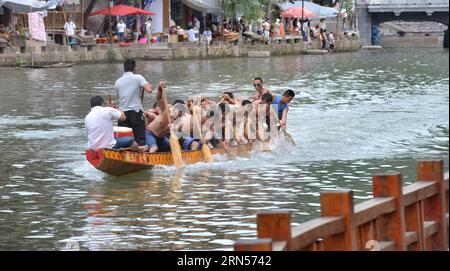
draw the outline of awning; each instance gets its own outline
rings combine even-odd
[[[59,0],[51,0],[47,2],[46,1],[28,0],[0,0],[0,7],[4,6],[13,11],[17,13],[29,13],[34,12],[41,11],[54,8],[61,1]]]
[[[199,11],[203,11],[207,9],[206,5],[203,2],[203,0],[181,0],[181,2],[192,9]]]
[[[124,16],[140,14],[149,15],[156,15],[156,13],[149,11],[125,5],[118,5],[110,8],[106,8],[94,11],[88,16],[103,15],[120,16]]]
[[[207,13],[211,13],[213,14],[220,13],[219,0],[181,0],[181,2],[192,9],[202,12]]]
[[[312,2],[304,1],[304,5],[305,9],[312,11],[316,16],[313,18],[326,18],[337,17],[339,14],[339,10],[333,8],[321,6]],[[285,1],[287,2],[279,3],[277,4],[282,11],[284,11],[290,8],[295,7],[302,7],[302,1],[294,1],[293,3],[289,1]]]

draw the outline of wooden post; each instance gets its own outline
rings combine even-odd
[[[377,175],[373,176],[373,191],[374,197],[394,197],[395,199],[396,211],[391,214],[387,215],[387,223],[383,226],[386,227],[384,232],[386,236],[380,236],[383,237],[390,241],[396,241],[396,249],[400,251],[406,251],[405,236],[406,233],[405,216],[403,200],[402,175],[399,173],[395,173],[393,174],[389,174]],[[377,240],[380,241],[386,241],[384,240]]]
[[[238,240],[234,245],[234,250],[237,251],[272,251],[272,240],[270,239],[258,239],[254,240]]]
[[[417,181],[436,182],[438,189],[438,194],[428,199],[424,200],[423,207],[424,217],[425,221],[433,221],[438,223],[438,231],[431,239],[431,243],[427,244],[426,239],[424,243],[425,249],[444,251],[448,250],[448,244],[447,242],[448,238],[446,212],[446,205],[444,181],[444,164],[443,160],[423,160],[417,162]]]
[[[84,1],[82,0],[80,0],[81,17],[81,28],[84,29],[84,9],[83,11],[84,7]]]
[[[417,242],[410,245],[407,249],[413,251],[421,251],[425,250],[423,242],[423,221],[424,223],[423,217],[422,210],[420,202],[417,202],[405,208],[405,215],[406,231],[417,232]]]
[[[343,233],[334,235],[324,239],[323,247],[325,251],[353,251],[357,250],[356,228],[354,221],[354,212],[353,191],[329,191],[321,193],[321,216],[324,217],[329,216],[344,217],[345,221],[345,230]]]
[[[257,235],[259,239],[269,238],[273,241],[287,241],[287,250],[289,250],[289,245],[291,238],[291,212],[286,210],[277,210],[275,211],[266,211],[258,212],[257,217]]]
[[[107,0],[108,6],[108,23],[109,39],[109,43],[111,46],[113,42],[112,39],[113,38],[112,35],[111,16],[111,4],[110,0]]]

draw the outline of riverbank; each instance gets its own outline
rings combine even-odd
[[[87,46],[44,46],[37,43],[34,47],[20,48],[5,48],[0,55],[0,66],[9,67],[14,67],[23,64],[46,65],[63,62],[70,62],[80,64],[107,63],[108,62],[119,62],[126,58],[133,58],[137,60],[167,60],[190,59],[202,59],[236,57],[268,57],[274,55],[283,55],[306,54],[308,50],[319,49],[319,45],[317,41],[312,44],[308,44],[298,39],[290,39],[292,40],[273,41],[271,45],[257,44],[250,42],[243,42],[236,45],[232,43],[225,44],[220,42],[214,44],[209,47],[192,43],[188,43],[147,45],[134,44],[128,47],[121,47],[115,43],[112,47],[110,44]],[[362,45],[357,37],[346,37],[336,42],[336,52],[349,52],[358,51]]]

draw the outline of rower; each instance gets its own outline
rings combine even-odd
[[[278,117],[281,123],[282,128],[286,130],[287,124],[287,116],[289,109],[289,105],[295,97],[295,94],[293,90],[289,89],[285,91],[283,95],[277,96],[275,100],[273,101],[273,105],[276,105],[278,109]]]
[[[165,82],[161,81],[159,85],[156,98],[158,105],[158,107],[161,112],[148,126],[146,132],[146,143],[149,148],[149,153],[164,152],[170,152],[170,144],[169,140],[166,136],[170,131],[170,108],[167,108],[163,99],[163,89],[167,89]],[[167,114],[166,110],[168,110],[169,114]]]
[[[102,149],[118,149],[131,148],[132,151],[140,152],[144,152],[148,150],[147,146],[138,146],[133,137],[123,137],[115,138],[114,121],[125,121],[126,117],[125,113],[111,107],[104,107],[105,103],[103,98],[99,96],[91,98],[91,112],[85,117],[85,125],[88,137],[88,149],[95,151]]]
[[[257,92],[257,94],[251,98],[253,102],[260,100],[264,94],[268,93],[274,96],[272,92],[264,87],[264,82],[262,78],[261,77],[257,77],[254,79],[254,83],[253,85]]]

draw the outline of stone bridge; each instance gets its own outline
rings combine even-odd
[[[410,21],[414,21],[418,22],[423,21],[435,21],[449,26],[449,0],[356,0],[357,20],[357,26],[362,43],[366,45],[372,44],[372,28],[384,22],[396,20]],[[445,36],[446,43],[448,48],[448,29]]]

